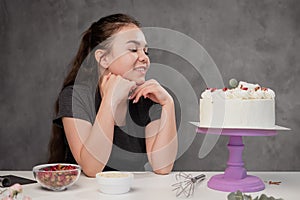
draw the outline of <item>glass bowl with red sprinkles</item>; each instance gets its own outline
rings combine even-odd
[[[79,165],[63,163],[55,163],[53,164],[44,164],[33,167],[33,174],[38,183],[40,183],[42,187],[50,190],[57,191],[61,191],[65,190],[76,182],[79,178],[81,172],[81,168]]]

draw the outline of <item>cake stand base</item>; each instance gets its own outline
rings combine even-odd
[[[238,179],[232,179],[224,178],[225,174],[219,174],[212,177],[211,178],[208,182],[208,186],[209,188],[221,191],[228,192],[236,192],[237,188],[242,192],[255,192],[260,191],[265,189],[265,185],[261,179],[255,176],[249,175],[242,179],[236,180]]]
[[[247,171],[244,167],[244,163],[242,158],[243,154],[244,146],[242,136],[269,136],[277,134],[276,130],[268,130],[246,129],[214,129],[202,128],[198,127],[197,132],[204,133],[209,133],[214,134],[216,133],[229,136],[229,142],[227,146],[229,151],[229,157],[227,163],[227,167],[224,174],[214,175],[208,182],[208,187],[217,190],[227,192],[234,192],[238,191],[245,192],[257,192],[265,189],[265,185],[261,179],[255,176],[247,175]]]

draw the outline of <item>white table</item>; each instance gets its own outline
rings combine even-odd
[[[28,195],[34,200],[49,200],[47,199],[56,200],[74,200],[78,199],[83,200],[100,199],[111,200],[109,199],[134,200],[162,199],[166,200],[171,199],[176,199],[175,193],[172,189],[171,185],[176,182],[175,179],[175,174],[179,172],[173,172],[168,175],[158,175],[151,172],[138,172],[134,174],[134,180],[132,188],[129,193],[118,195],[109,195],[101,193],[98,189],[96,178],[89,178],[83,175],[79,179],[75,184],[66,190],[61,192],[56,192],[45,190],[37,183],[33,184],[24,185],[24,195]],[[248,172],[248,174],[254,175],[259,177],[264,181],[281,181],[281,185],[271,185],[267,183],[265,190],[254,193],[247,193],[254,197],[258,196],[264,193],[268,196],[273,196],[276,198],[282,198],[286,200],[295,200],[299,199],[300,192],[299,188],[300,184],[300,172]],[[212,176],[223,172],[186,172],[196,175],[203,173],[207,176],[206,180],[196,185],[194,195],[188,199],[221,200],[227,200],[228,192],[222,192],[211,189],[207,187],[207,182],[211,176]],[[29,171],[0,171],[0,175],[6,175],[11,174],[33,179],[33,174]],[[182,196],[177,199],[184,199]]]

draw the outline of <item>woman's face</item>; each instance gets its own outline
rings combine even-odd
[[[118,32],[114,36],[112,42],[112,48],[110,52],[107,56],[108,62],[108,69],[112,74],[120,75],[124,78],[133,81],[135,81],[137,85],[142,85],[145,81],[145,76],[148,69],[150,65],[150,61],[147,55],[148,49],[144,34],[139,28],[134,25],[129,25],[124,27]]]

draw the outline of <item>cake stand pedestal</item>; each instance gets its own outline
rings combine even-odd
[[[204,128],[198,127],[197,130],[198,133],[213,134],[225,135],[229,136],[228,151],[229,149],[229,158],[227,162],[227,167],[224,174],[219,174],[212,177],[210,179],[208,182],[208,187],[216,190],[228,192],[236,192],[238,189],[242,192],[256,192],[265,189],[265,185],[263,181],[258,177],[247,174],[247,170],[244,168],[244,163],[242,157],[244,146],[242,138],[244,136],[270,136],[278,134],[276,130],[262,129],[233,129],[223,128],[225,129],[217,128]]]

